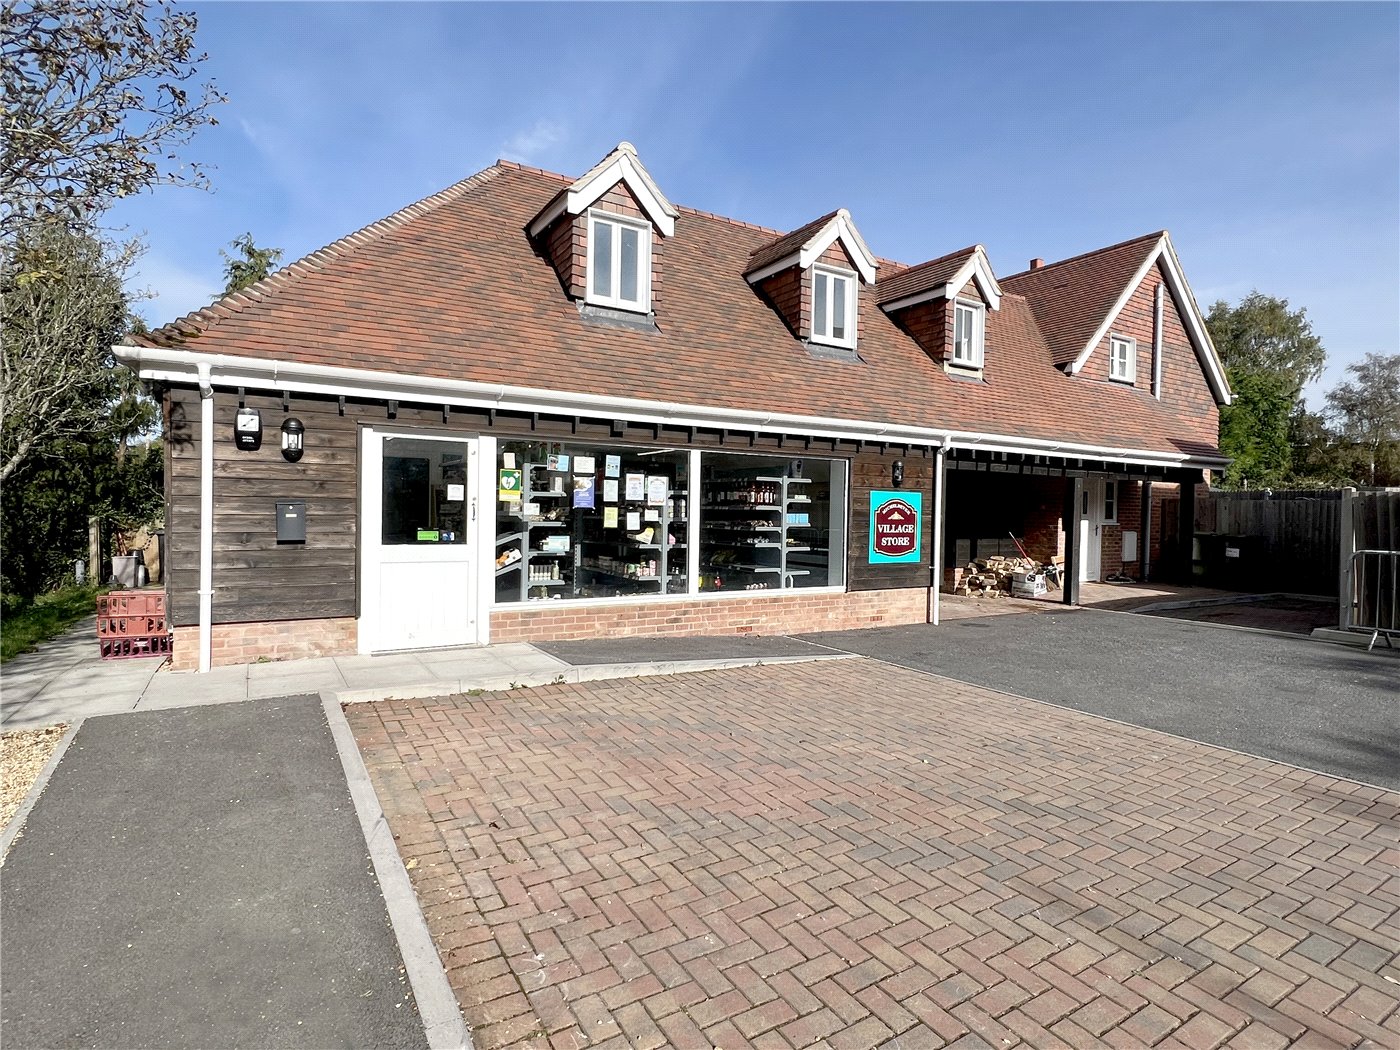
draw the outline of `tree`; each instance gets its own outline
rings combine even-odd
[[[111,349],[126,333],[130,318],[123,280],[138,251],[136,245],[115,246],[91,231],[80,232],[61,222],[39,221],[18,232],[14,240],[0,246],[0,341],[3,345],[0,390],[0,483],[7,482],[27,460],[51,453],[66,439],[129,434],[139,413],[133,399],[138,385],[132,373],[115,365]]]
[[[224,98],[211,83],[190,87],[207,55],[195,51],[196,15],[174,10],[168,0],[149,5],[143,0],[21,0],[0,6],[0,55],[3,59],[3,132],[0,136],[0,235],[9,240],[27,223],[44,214],[87,223],[119,199],[161,184],[207,185],[206,173],[196,162],[180,161],[175,152],[202,126],[217,123],[211,109]]]
[[[283,255],[282,249],[275,248],[259,249],[254,243],[251,232],[232,240],[231,245],[239,254],[232,255],[226,251],[220,250],[225,262],[226,285],[223,294],[227,295],[242,290],[267,277],[275,270]]]
[[[1339,384],[1326,394],[1328,413],[1336,422],[1342,435],[1365,454],[1364,465],[1369,484],[1400,481],[1397,461],[1400,457],[1400,354],[1384,355],[1368,353],[1364,361],[1347,365],[1347,371],[1352,378]]]
[[[1205,321],[1224,364],[1234,396],[1232,405],[1223,407],[1220,414],[1220,448],[1234,460],[1225,477],[1227,484],[1247,486],[1276,485],[1286,480],[1292,469],[1289,434],[1291,420],[1298,410],[1303,386],[1321,374],[1327,354],[1307,319],[1305,309],[1290,310],[1287,301],[1253,291],[1232,309],[1224,300],[1213,304]]]

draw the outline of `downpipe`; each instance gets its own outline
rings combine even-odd
[[[211,669],[212,651],[212,600],[213,482],[214,404],[210,364],[200,363],[198,367],[198,379],[201,402],[201,428],[200,545],[199,580],[199,673],[206,673]]]

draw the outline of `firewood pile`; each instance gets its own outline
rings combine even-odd
[[[944,590],[953,594],[978,597],[1010,597],[1017,579],[1021,581],[1020,596],[1033,596],[1038,593],[1045,593],[1045,581],[1057,579],[1055,568],[1029,559],[992,556],[969,562],[964,568],[947,570]]]

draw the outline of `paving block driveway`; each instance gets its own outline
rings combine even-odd
[[[1399,1046],[1400,794],[866,659],[764,667],[351,707],[348,714],[478,1046],[739,1047],[1142,1046]]]

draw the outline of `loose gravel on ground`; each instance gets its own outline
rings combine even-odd
[[[18,730],[0,734],[0,827],[6,826],[19,809],[47,761],[61,741],[68,727],[61,723],[37,729]]]

